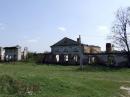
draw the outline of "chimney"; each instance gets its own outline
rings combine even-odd
[[[77,41],[80,45],[81,43],[81,37],[80,34],[78,39],[77,37]]]
[[[111,43],[106,43],[106,51],[107,53],[111,53],[112,51],[112,47]]]

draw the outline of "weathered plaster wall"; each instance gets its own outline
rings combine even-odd
[[[58,47],[52,47],[51,50],[52,48],[52,53],[55,54],[79,54],[79,53],[81,50],[82,49],[78,46],[58,46],[60,47],[56,46]]]

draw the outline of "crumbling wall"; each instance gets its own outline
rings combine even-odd
[[[96,54],[84,54],[83,57],[83,63],[84,65],[89,64],[96,64],[110,66],[126,66],[127,64],[127,58],[126,53],[100,53]],[[48,54],[43,54],[41,58],[42,58],[42,63],[47,64],[54,64],[69,65],[79,65],[80,63],[80,55],[78,54],[54,54],[50,53]]]
[[[72,64],[70,65],[75,65],[79,64],[80,60],[79,62],[80,58],[79,55],[75,54],[76,55],[71,54],[67,55],[68,54],[54,54],[48,53],[50,54],[43,54],[41,58],[42,58],[42,63],[47,64],[58,64],[67,65]]]
[[[100,53],[98,54],[89,54],[85,56],[87,58],[88,62],[86,63],[90,64],[94,63],[97,64],[111,66],[126,66],[128,61],[127,60],[127,54],[125,53]]]

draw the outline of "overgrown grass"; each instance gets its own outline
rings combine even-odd
[[[40,88],[39,91],[32,93],[32,95],[27,95],[27,97],[120,97],[120,92],[121,94],[120,87],[121,86],[130,86],[130,69],[126,68],[118,69],[105,67],[99,66],[95,66],[87,65],[83,71],[79,70],[79,67],[77,66],[72,66],[46,65],[38,65],[34,63],[19,62],[14,64],[5,63],[1,63],[0,66],[0,76],[5,75],[11,76],[12,78],[21,81],[25,81],[23,82],[30,85],[37,84],[38,84]],[[20,97],[20,96],[9,93],[4,92],[0,91],[0,97]]]
[[[32,95],[33,93],[39,90],[39,85],[35,83],[33,85],[32,83],[30,84],[20,80],[12,79],[14,78],[8,75],[1,75],[0,78],[0,93],[3,94],[14,95],[20,97],[27,97],[28,95]]]

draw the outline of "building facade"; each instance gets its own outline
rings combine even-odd
[[[75,41],[66,37],[64,38],[58,42],[51,46],[51,53],[54,54],[72,54],[87,53],[100,53],[101,52],[101,48],[98,46],[90,45],[82,44],[81,42],[81,38],[80,37],[76,39],[78,40],[76,41]]]
[[[76,64],[81,66],[82,69],[83,65],[84,64],[101,64],[111,66],[128,66],[127,63],[128,63],[127,54],[127,53],[119,51],[120,52],[114,52],[113,49],[113,45],[110,43],[106,43],[106,51],[101,51],[101,48],[99,46],[91,45],[89,45],[83,44],[82,45],[80,35],[78,39],[77,37],[77,41],[70,39],[66,37],[62,39],[53,45],[51,47],[51,52],[49,53],[45,53],[41,55],[42,60],[41,61],[42,63],[53,64],[57,64],[68,65],[66,64],[74,65]]]
[[[18,44],[17,46],[11,47],[6,47],[4,48],[5,52],[5,60],[8,61],[12,61],[10,60],[15,61],[20,61],[22,59],[21,56],[21,48]]]
[[[78,39],[77,37],[77,41],[71,39],[66,37],[62,39],[53,45],[51,47],[51,53],[47,54],[44,54],[43,63],[54,63],[58,64],[56,63],[61,64],[79,64],[81,65],[84,59],[84,54],[87,53],[99,53],[101,52],[101,48],[98,46],[97,46],[82,44],[81,41],[80,35]]]

